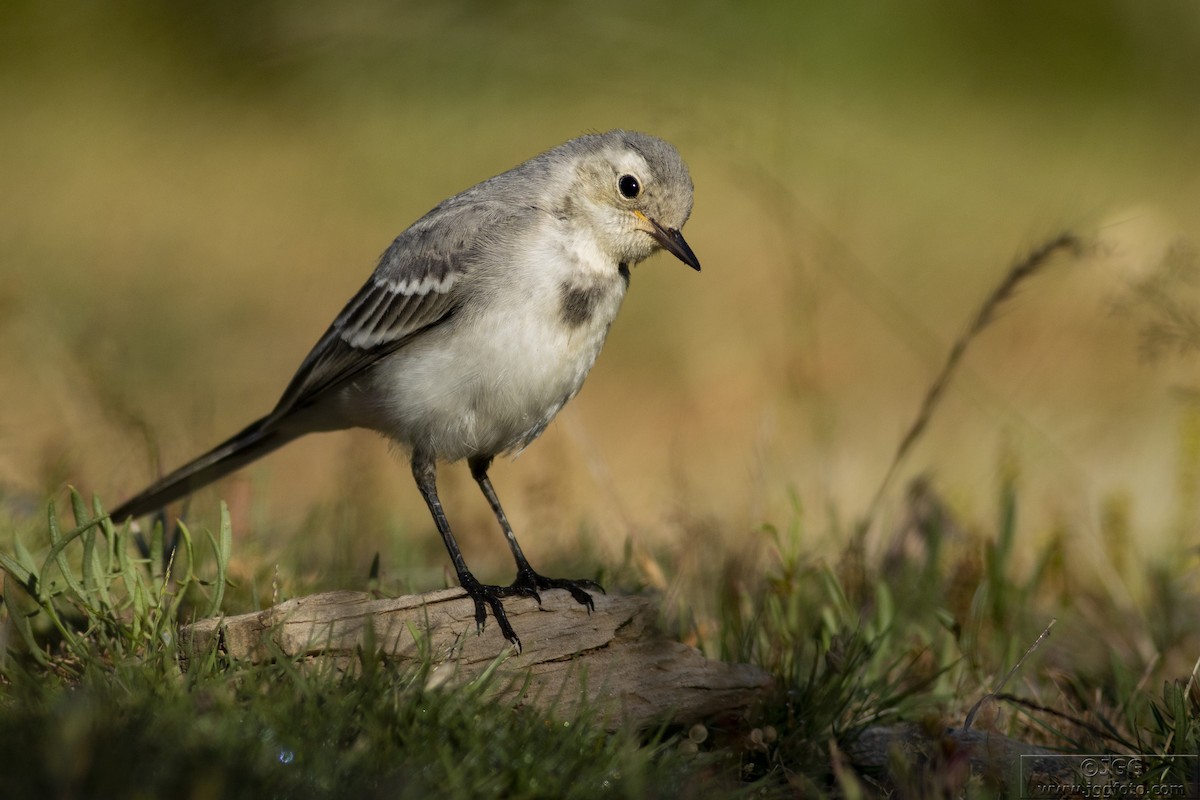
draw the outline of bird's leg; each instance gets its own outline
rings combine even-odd
[[[523,553],[487,474],[492,457],[477,457],[469,460],[471,472],[488,501],[509,545],[517,567],[517,577],[510,586],[501,589],[505,595],[529,595],[541,602],[538,590],[553,589],[566,589],[576,601],[588,608],[589,612],[594,610],[594,602],[588,590],[605,591],[598,583],[586,579],[572,580],[549,578],[535,572]]]
[[[507,618],[501,598],[511,594],[509,588],[483,584],[476,579],[466,566],[465,561],[454,537],[436,491],[436,467],[434,458],[415,451],[412,461],[412,471],[419,490],[428,507],[453,563],[459,583],[475,604],[475,619],[478,631],[483,631],[489,606],[504,637],[520,650],[521,643]]]

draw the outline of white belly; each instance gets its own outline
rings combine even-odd
[[[624,295],[625,280],[617,275],[593,285],[594,303],[586,320],[564,318],[562,285],[549,280],[520,294],[497,295],[482,308],[469,306],[446,323],[416,338],[342,391],[343,412],[350,424],[376,429],[411,450],[419,450],[450,461],[477,455],[494,455],[521,450],[542,432],[564,404],[578,392],[601,348]]]

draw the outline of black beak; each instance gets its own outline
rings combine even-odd
[[[646,217],[653,228],[650,234],[664,249],[695,270],[700,271],[702,266],[679,230],[666,228],[651,218]]]

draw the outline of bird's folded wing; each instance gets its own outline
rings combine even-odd
[[[469,293],[462,286],[480,252],[500,226],[513,226],[513,209],[487,203],[441,205],[400,235],[385,252],[370,279],[348,303],[302,363],[269,418],[277,420],[288,413],[311,404],[318,395],[349,380],[426,331],[453,316]]]

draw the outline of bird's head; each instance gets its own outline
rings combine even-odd
[[[700,263],[680,232],[692,209],[694,188],[687,168],[675,147],[660,139],[635,132],[613,131],[574,141],[585,145],[577,163],[576,179],[573,193],[579,209],[599,242],[621,263],[633,265],[663,248],[698,272]]]

